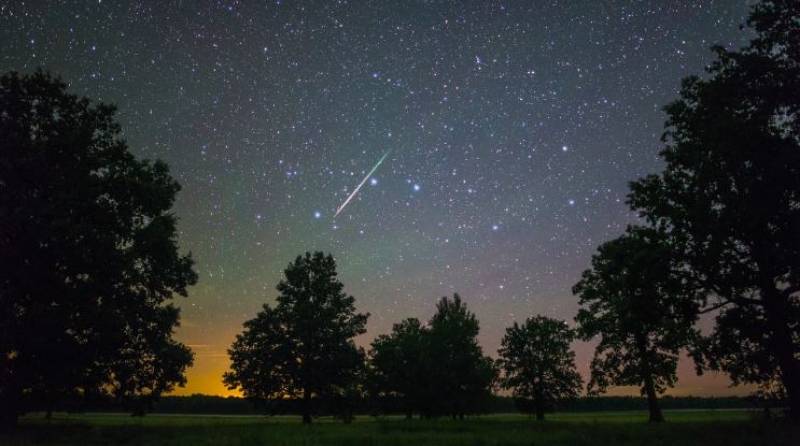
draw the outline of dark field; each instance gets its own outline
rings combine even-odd
[[[518,415],[492,415],[457,421],[446,419],[430,421],[408,420],[391,417],[376,418],[360,417],[353,424],[347,425],[324,418],[309,426],[303,426],[297,417],[154,415],[138,418],[120,414],[56,415],[49,422],[40,416],[30,416],[23,419],[17,433],[0,435],[0,445],[92,445],[111,444],[134,445],[440,445],[679,445],[781,445],[800,444],[800,427],[784,421],[765,420],[752,411],[666,411],[668,422],[661,425],[648,425],[645,412],[604,412],[555,414],[543,423]]]

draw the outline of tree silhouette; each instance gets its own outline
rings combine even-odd
[[[410,318],[393,325],[392,334],[379,336],[372,342],[369,356],[370,362],[370,383],[373,395],[379,397],[397,398],[402,400],[403,409],[406,415],[410,419],[415,411],[419,411],[426,399],[424,383],[430,369],[433,365],[426,354],[427,328],[422,326],[419,320],[414,318]]]
[[[455,294],[452,299],[445,297],[437,303],[437,311],[428,324],[424,326],[416,319],[411,318],[394,325],[392,334],[379,336],[373,341],[370,353],[370,378],[373,396],[400,400],[408,418],[415,412],[424,417],[435,417],[443,415],[458,417],[481,411],[491,396],[497,373],[493,360],[483,355],[477,340],[479,325],[475,315],[469,311],[459,296]]]
[[[12,426],[26,405],[44,404],[48,410],[61,398],[111,393],[120,399],[143,398],[151,400],[185,381],[184,372],[193,359],[189,349],[172,339],[172,330],[178,325],[179,311],[168,302],[175,294],[186,295],[186,288],[197,281],[190,257],[178,255],[175,217],[169,211],[180,187],[170,176],[165,163],[136,160],[120,136],[120,127],[114,120],[115,107],[68,94],[64,83],[41,71],[31,75],[7,74],[0,78],[0,251],[7,260],[0,271],[0,382],[0,424]]]
[[[559,401],[576,398],[579,394],[583,383],[575,368],[575,354],[569,347],[576,334],[564,322],[542,316],[528,318],[522,326],[516,323],[507,329],[501,343],[499,365],[504,372],[501,382],[503,387],[512,390],[515,398],[522,403],[523,410],[530,408],[538,420],[544,420],[545,411],[555,407]]]
[[[800,190],[800,11],[796,1],[774,0],[754,5],[748,23],[757,32],[754,41],[737,52],[715,47],[716,61],[709,67],[707,79],[692,77],[684,79],[679,99],[666,107],[668,117],[664,136],[665,148],[660,152],[667,165],[661,174],[651,175],[633,183],[629,203],[653,225],[666,232],[686,263],[692,285],[704,291],[705,312],[717,310],[716,329],[696,353],[699,365],[727,371],[735,382],[769,383],[776,380],[784,385],[794,417],[800,417]]]
[[[692,326],[696,318],[695,296],[675,270],[677,264],[670,245],[657,230],[632,227],[619,238],[601,245],[592,259],[592,269],[585,271],[573,290],[582,306],[576,318],[580,335],[586,340],[600,337],[591,366],[590,391],[604,391],[609,385],[628,385],[640,387],[642,394],[647,397],[651,422],[664,421],[656,396],[676,382],[676,368],[680,349],[688,345],[694,334]]]
[[[490,395],[495,383],[497,371],[493,360],[483,354],[477,339],[479,324],[474,314],[468,310],[458,294],[454,294],[452,300],[444,296],[437,304],[437,310],[429,324],[428,342],[426,346],[428,359],[432,365],[427,379],[424,384],[428,397],[423,410],[431,415],[446,414],[462,418],[465,414],[479,412],[482,405]]]
[[[364,352],[355,346],[352,338],[364,332],[368,314],[355,313],[354,298],[343,292],[343,285],[337,278],[335,259],[331,256],[317,252],[299,256],[285,269],[285,279],[278,284],[279,295],[274,309],[266,304],[254,319],[245,322],[243,333],[239,334],[229,351],[232,370],[224,375],[224,381],[230,389],[241,388],[246,398],[266,401],[291,397],[301,400],[303,423],[311,423],[315,400],[325,398],[340,399],[351,393],[364,365]]]

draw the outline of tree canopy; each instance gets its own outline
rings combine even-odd
[[[574,332],[562,321],[542,316],[530,317],[521,325],[515,322],[507,331],[501,342],[499,365],[504,372],[500,383],[507,389],[511,389],[515,398],[521,402],[520,408],[524,410],[531,409],[539,420],[543,420],[545,411],[553,409],[561,401],[576,398],[580,393],[583,381],[575,368],[575,355],[570,346],[575,336]]]
[[[379,336],[373,343],[370,353],[373,384],[373,391],[379,395],[402,398],[407,417],[416,412],[425,417],[447,415],[458,417],[478,412],[491,394],[497,374],[493,360],[483,354],[477,340],[479,324],[474,314],[469,311],[459,295],[455,294],[453,298],[443,297],[437,304],[437,311],[426,326],[421,326],[417,319],[409,319],[395,325],[391,334]]]
[[[576,318],[580,335],[587,341],[600,337],[591,366],[591,378],[588,386],[590,391],[603,391],[610,385],[637,386],[648,399],[650,410],[650,421],[662,421],[663,417],[657,403],[657,394],[674,385],[677,379],[676,372],[679,350],[689,344],[694,335],[693,324],[696,318],[696,306],[693,293],[675,269],[677,264],[671,247],[659,232],[653,229],[632,227],[619,238],[601,245],[592,259],[592,268],[584,272],[581,279],[574,287],[573,292],[579,296],[580,309]]]
[[[427,398],[427,386],[423,385],[427,377],[429,368],[433,365],[428,358],[427,347],[426,343],[428,331],[417,318],[408,318],[394,325],[391,333],[377,336],[372,343],[369,355],[370,362],[369,385],[372,396],[377,399],[401,399],[403,410],[409,419],[415,412],[420,411]]]
[[[634,182],[628,202],[652,225],[665,233],[681,258],[695,288],[701,289],[704,311],[717,311],[716,329],[694,352],[701,366],[727,371],[735,382],[783,385],[794,416],[800,414],[800,217],[800,17],[797,1],[773,0],[754,5],[748,22],[757,35],[747,47],[734,51],[714,47],[716,58],[706,78],[692,77],[684,79],[679,99],[665,107],[668,116],[661,155],[666,163],[665,171]]]
[[[243,332],[239,334],[230,349],[231,371],[224,375],[224,382],[232,389],[240,388],[247,398],[265,401],[287,398],[297,398],[302,400],[303,423],[311,423],[315,400],[323,398],[340,398],[348,393],[363,371],[365,353],[353,343],[353,338],[365,332],[368,314],[357,313],[354,306],[355,298],[343,292],[343,284],[338,280],[334,258],[321,252],[308,253],[298,257],[284,270],[285,278],[276,286],[279,293],[275,307],[266,304],[254,319],[245,322]]]
[[[114,119],[114,107],[69,94],[63,82],[41,71],[30,75],[10,73],[0,77],[0,251],[7,260],[0,271],[0,386],[0,422],[12,425],[30,402],[48,405],[67,397],[109,394],[122,399],[153,399],[185,381],[184,371],[192,362],[191,350],[171,338],[179,319],[179,310],[168,302],[176,294],[186,296],[188,287],[197,281],[191,258],[178,253],[175,216],[169,211],[180,188],[163,162],[137,160],[120,137],[120,126]]]
[[[430,383],[433,387],[434,398],[430,402],[429,410],[436,414],[441,413],[462,417],[466,414],[480,412],[481,403],[490,395],[495,383],[497,373],[493,360],[483,354],[477,339],[479,332],[479,323],[474,313],[470,311],[457,293],[451,298],[443,297],[437,304],[437,310],[430,322],[429,358],[436,366],[430,370]]]

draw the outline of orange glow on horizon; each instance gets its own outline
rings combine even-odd
[[[229,390],[222,382],[222,377],[229,367],[229,361],[227,357],[223,358],[214,358],[215,360],[209,357],[197,356],[195,359],[195,365],[187,371],[187,384],[183,387],[176,388],[170,395],[174,395],[183,396],[195,394],[201,394],[227,397],[232,396],[241,397],[241,392]]]
[[[228,356],[208,355],[197,355],[194,366],[187,371],[187,385],[170,393],[170,395],[184,396],[199,394],[227,397],[241,397],[241,392],[228,390],[222,382],[222,376],[228,370],[229,362]],[[746,396],[755,390],[755,386],[745,386],[731,387],[728,378],[723,374],[710,373],[698,377],[692,373],[681,376],[677,386],[668,390],[664,395],[709,397],[720,396]],[[613,396],[640,396],[639,389],[632,387],[613,387],[604,395]],[[683,364],[684,368],[690,364]]]

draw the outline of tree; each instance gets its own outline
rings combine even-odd
[[[369,355],[370,371],[370,376],[369,380],[373,391],[373,396],[394,399],[400,399],[407,418],[411,418],[414,412],[418,411],[426,398],[424,394],[426,387],[422,385],[432,365],[428,359],[425,349],[426,336],[429,331],[415,318],[409,318],[394,325],[391,334],[378,336],[372,343]]]
[[[241,388],[246,398],[267,401],[288,398],[300,399],[304,423],[311,423],[315,401],[325,398],[339,399],[350,393],[364,363],[364,351],[355,346],[352,338],[364,332],[368,314],[355,313],[354,298],[343,292],[343,284],[338,280],[334,258],[321,252],[299,256],[285,269],[285,279],[278,284],[279,295],[274,308],[266,304],[254,319],[245,322],[243,333],[239,334],[230,349],[231,371],[224,374],[224,381],[231,390]]]
[[[156,325],[149,326],[147,331],[140,329],[110,363],[109,368],[110,380],[101,390],[131,409],[134,415],[144,415],[160,397],[163,393],[173,390],[176,384],[182,385],[186,384],[185,370],[193,361],[193,354],[188,347],[171,339],[171,323],[177,316],[177,309],[173,308],[150,319],[150,324],[162,324],[155,330]]]
[[[633,182],[629,202],[651,225],[666,233],[691,274],[692,286],[702,290],[703,312],[717,311],[715,333],[701,343],[695,353],[699,366],[726,370],[734,381],[768,384],[774,380],[784,385],[792,413],[800,418],[800,118],[800,10],[796,1],[774,0],[754,5],[748,22],[757,34],[753,42],[737,52],[715,47],[716,60],[708,69],[708,78],[689,77],[683,81],[679,99],[666,107],[668,116],[661,155],[666,163],[665,171]]]
[[[289,344],[289,335],[278,311],[266,304],[255,318],[244,322],[244,331],[236,337],[232,346],[228,351],[230,357],[232,370],[224,375],[224,382],[231,389],[241,388],[245,398],[256,401],[266,401],[282,399],[292,393],[289,389],[293,384],[286,362],[295,360],[293,346]]]
[[[580,336],[586,340],[600,337],[591,366],[590,392],[604,391],[609,385],[627,385],[640,387],[642,394],[647,397],[651,422],[664,421],[656,396],[675,384],[679,350],[689,344],[694,334],[692,327],[696,317],[695,295],[675,270],[677,263],[671,246],[659,232],[653,229],[632,227],[623,236],[601,245],[592,259],[592,268],[585,271],[573,290],[578,296],[581,307],[576,318]]]
[[[373,342],[370,354],[371,383],[373,396],[400,401],[408,419],[416,412],[425,418],[445,415],[463,418],[466,414],[479,412],[486,404],[491,395],[497,373],[494,361],[483,354],[477,340],[479,325],[475,315],[469,311],[459,296],[455,294],[452,299],[445,297],[438,302],[436,313],[427,325],[421,325],[417,319],[409,318],[394,326],[391,334],[378,336]]]
[[[492,359],[483,355],[481,347],[478,343],[479,323],[474,313],[470,312],[457,293],[450,299],[444,296],[437,304],[437,310],[429,324],[428,340],[426,344],[427,357],[430,364],[436,364],[429,371],[429,375],[423,384],[428,397],[424,404],[424,412],[430,415],[446,414],[463,418],[465,414],[478,412],[483,404],[490,396],[496,380],[497,370]]]
[[[197,281],[190,257],[178,254],[176,219],[169,211],[180,188],[163,163],[136,160],[120,136],[120,127],[114,120],[115,107],[68,94],[64,83],[41,71],[29,75],[7,74],[0,78],[0,251],[7,260],[0,271],[0,389],[0,425],[12,426],[29,405],[50,409],[62,398],[112,392],[119,398],[155,398],[185,381],[184,370],[193,362],[190,350],[171,338],[179,319],[179,311],[168,302],[175,294],[186,296],[186,288]]]
[[[501,343],[499,365],[504,372],[501,382],[503,387],[512,390],[515,398],[523,403],[521,407],[530,408],[536,415],[537,420],[544,420],[545,411],[555,407],[560,401],[575,398],[579,395],[582,384],[581,378],[575,369],[575,354],[569,347],[576,334],[564,322],[542,316],[528,318],[522,326],[516,323],[507,329]]]

